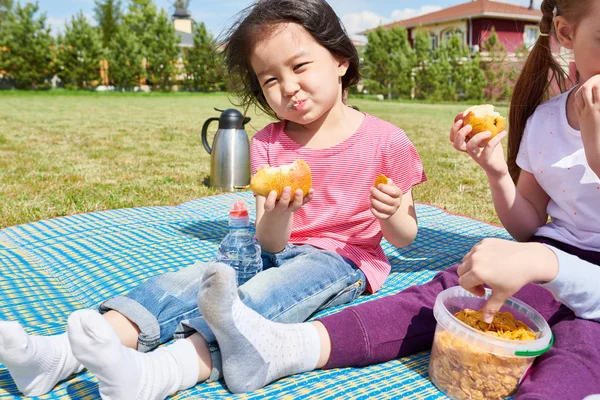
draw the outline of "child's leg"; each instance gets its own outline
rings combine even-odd
[[[433,309],[437,295],[445,289],[458,285],[457,266],[453,266],[447,270],[439,273],[428,283],[410,287],[396,294],[347,308],[338,313],[319,319],[329,334],[331,345],[331,353],[323,369],[354,366],[366,366],[384,362],[431,348],[435,331],[436,321],[433,315]]]
[[[545,354],[536,359],[533,367],[518,389],[515,399],[524,400],[543,400],[550,399],[579,400],[590,394],[600,393],[600,369],[598,365],[600,361],[600,323],[592,321],[576,318],[572,311],[563,306],[560,310],[550,321],[555,339],[553,347]],[[552,321],[557,319],[561,320],[553,325]]]
[[[216,266],[213,273],[207,272],[198,301],[202,312],[217,338],[221,349],[225,379],[230,390],[236,393],[257,389],[280,377],[321,367],[329,360],[326,367],[335,367],[361,365],[389,360],[402,355],[425,349],[431,346],[435,325],[432,309],[437,294],[445,288],[456,285],[459,280],[454,269],[439,274],[430,283],[410,288],[398,294],[358,305],[314,323],[286,325],[266,320],[243,304],[233,288],[233,276],[227,268]],[[368,315],[368,321],[360,318],[364,315]]]
[[[0,321],[0,363],[5,365],[20,392],[28,396],[36,396],[49,392],[58,382],[83,369],[81,363],[75,359],[72,353],[70,344],[66,334],[51,336],[38,336],[28,335],[19,323],[10,321]]]
[[[350,261],[333,252],[320,250],[310,246],[292,246],[287,247],[283,252],[269,256],[271,267],[260,273],[238,289],[240,300],[248,307],[267,319],[278,322],[295,323],[304,321],[317,311],[326,307],[331,307],[352,301],[361,294],[366,286],[366,280],[363,273]],[[215,336],[203,317],[183,321],[174,336],[178,338],[186,337],[196,332],[200,333],[209,345],[211,349],[213,369],[209,381],[222,377],[221,357]]]
[[[195,385],[200,376],[199,349],[192,340],[178,340],[172,345],[161,348],[148,353],[143,353],[124,346],[111,325],[97,311],[83,310],[73,313],[68,319],[68,335],[74,354],[99,380],[99,390],[102,397],[109,399],[163,399],[172,394]],[[204,357],[210,361],[208,349],[204,343]]]
[[[244,302],[261,314],[274,319],[294,321],[303,321],[320,308],[327,305],[335,305],[350,301],[359,295],[365,288],[364,274],[355,267],[353,263],[332,252],[325,252],[309,246],[292,246],[284,252],[274,255],[276,267],[271,267],[259,274],[238,290]],[[88,369],[95,372],[100,382],[101,391],[110,390],[114,393],[131,394],[128,387],[131,380],[150,382],[157,373],[154,369],[160,364],[149,361],[154,358],[157,352],[146,355],[128,351],[115,345],[116,339],[99,339],[89,332],[97,330],[103,332],[106,328],[100,319],[85,321],[88,316],[83,315],[81,324],[88,327],[81,332],[88,332],[89,338],[81,340],[81,344],[73,344],[76,355]],[[193,362],[208,366],[215,362],[219,362],[212,372],[211,378],[217,378],[220,371],[221,359],[214,335],[202,317],[184,321],[181,327],[183,333],[199,331],[203,336],[196,334],[187,338],[200,344],[200,351],[197,346],[196,351],[177,352],[178,357],[187,357],[180,363],[188,365]],[[127,375],[127,380],[123,379],[123,374],[116,373],[121,365],[133,365],[144,364],[144,368],[131,367],[132,372]],[[200,360],[198,352],[207,351],[206,341],[212,342],[212,358],[207,362]],[[100,353],[117,352],[109,364],[93,353],[102,348],[106,349]],[[206,369],[200,367],[200,372],[196,374],[194,382],[207,379]],[[178,386],[170,384],[155,392],[164,394]],[[155,293],[156,300],[164,298],[164,293]],[[154,299],[143,300],[151,306]],[[189,381],[175,378],[179,382]],[[133,304],[129,300],[123,304]],[[120,386],[124,391],[118,392]],[[200,288],[197,284],[195,292]],[[237,290],[234,280],[233,287]]]
[[[221,264],[216,264],[207,272],[198,297],[198,303],[204,317],[218,341],[221,351],[223,370],[228,388],[234,393],[240,393],[257,389],[280,377],[311,370],[316,368],[320,357],[320,333],[311,323],[293,324],[284,324],[273,322],[263,317],[242,303],[235,284],[235,272],[230,268]]]
[[[181,319],[197,316],[197,289],[206,265],[205,263],[198,263],[178,271],[165,274],[152,278],[143,283],[126,295],[109,299],[104,305],[114,305],[114,310],[106,306],[102,307],[106,319],[116,332],[123,345],[143,351],[147,351],[170,339]],[[0,362],[7,367],[19,390],[26,395],[40,395],[48,392],[60,381],[82,370],[83,366],[74,356],[66,333],[54,336],[29,336],[17,322],[0,322]]]

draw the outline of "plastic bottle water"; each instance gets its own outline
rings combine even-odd
[[[250,224],[247,206],[245,202],[241,200],[235,202],[232,206],[229,216],[229,232],[222,241],[215,256],[215,261],[226,263],[236,270],[238,285],[242,285],[259,272],[262,271],[261,249],[259,244],[250,230]]]

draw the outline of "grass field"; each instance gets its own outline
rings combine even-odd
[[[61,92],[0,92],[0,228],[54,217],[99,210],[152,205],[173,205],[218,192],[208,187],[209,156],[201,145],[201,128],[205,119],[219,115],[212,107],[227,108],[231,106],[225,94],[194,94],[180,93],[164,94]],[[350,99],[350,103],[369,113],[402,127],[416,146],[423,160],[429,181],[414,189],[415,200],[435,204],[454,212],[497,223],[485,175],[467,155],[455,151],[448,140],[448,133],[455,115],[468,106],[461,104],[433,104],[398,102],[379,102],[361,99]],[[250,136],[270,121],[266,117],[250,114],[252,121],[247,127]],[[499,111],[506,116],[508,110],[502,106]]]

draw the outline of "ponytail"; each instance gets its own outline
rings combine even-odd
[[[554,34],[553,29],[554,10],[556,6],[556,0],[543,0],[541,7],[543,15],[539,25],[541,33],[528,57],[515,85],[510,105],[509,115],[508,164],[509,172],[516,185],[521,171],[516,162],[521,141],[527,121],[539,105],[548,99],[550,86],[552,81],[556,82],[561,92],[565,92],[568,76],[552,55],[550,35]]]

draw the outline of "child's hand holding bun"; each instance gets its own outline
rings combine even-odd
[[[251,179],[250,188],[255,194],[265,197],[265,211],[269,212],[275,210],[290,212],[295,212],[302,206],[310,201],[313,193],[312,184],[312,177],[309,165],[301,159],[297,159],[293,163],[276,167],[265,166],[258,169]]]
[[[484,169],[489,176],[499,177],[508,173],[508,167],[504,157],[503,147],[500,143],[507,133],[505,130],[506,125],[506,121],[499,113],[495,112],[493,105],[482,105],[469,108],[455,117],[455,121],[450,132],[450,140],[453,144],[454,148],[462,152],[466,152]]]

